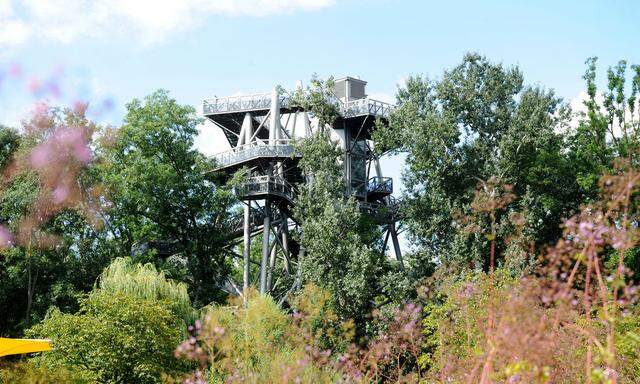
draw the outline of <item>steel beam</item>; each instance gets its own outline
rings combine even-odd
[[[403,260],[399,243],[398,237],[395,226],[395,222],[394,222],[389,225],[389,232],[390,232],[394,248],[395,255],[398,262],[401,270],[404,270],[404,267]]]
[[[246,292],[249,287],[250,247],[251,239],[251,227],[250,206],[248,201],[244,207],[244,226],[243,253],[243,291]]]
[[[260,293],[266,293],[267,289],[267,268],[269,259],[270,243],[269,245],[271,212],[270,201],[266,199],[265,204],[265,215],[263,225],[263,235],[262,256],[260,270]]]

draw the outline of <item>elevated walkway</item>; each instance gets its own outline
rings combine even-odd
[[[204,100],[203,105],[203,112],[205,116],[211,116],[221,114],[253,112],[256,115],[265,114],[270,110],[272,101],[272,92],[261,93],[246,95],[219,97]],[[281,109],[289,110],[289,98],[283,95],[279,95]]]
[[[249,112],[256,116],[264,115],[270,110],[272,101],[272,93],[259,93],[255,94],[212,98],[203,101],[203,114],[208,117],[213,118],[217,115],[230,114],[235,114],[244,115],[244,113]],[[346,102],[342,102],[334,99],[332,102],[337,102],[339,106],[341,116],[344,118],[350,118],[368,115],[376,117],[387,118],[394,108],[392,104],[369,98],[363,98]],[[290,98],[284,95],[279,95],[279,104],[282,113],[288,113],[297,109],[290,102]]]
[[[341,104],[341,114],[344,119],[362,116],[370,116],[384,118],[388,118],[394,107],[394,105],[384,102],[368,98],[365,98],[351,101]]]
[[[293,140],[289,139],[279,139],[270,144],[267,140],[265,143],[255,142],[239,146],[213,156],[216,163],[215,171],[230,168],[237,168],[245,165],[250,166],[257,161],[267,160],[272,161],[282,161],[299,159],[301,155],[297,153],[293,144]]]

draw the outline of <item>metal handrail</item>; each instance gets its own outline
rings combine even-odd
[[[257,93],[256,94],[220,97],[203,100],[203,112],[206,114],[210,114],[224,112],[242,111],[261,110],[271,109],[272,93]],[[279,95],[280,103],[281,107],[288,105],[289,98],[284,95]]]
[[[271,142],[266,139],[264,143],[254,142],[235,147],[229,150],[213,155],[213,159],[215,160],[218,167],[225,167],[234,164],[243,162],[258,157],[287,157],[296,156],[297,153],[293,144],[294,139],[276,139]]]
[[[261,175],[247,178],[237,189],[237,194],[245,197],[253,195],[268,194],[273,194],[281,196],[291,201],[293,198],[293,186],[284,179],[276,176]]]
[[[361,213],[366,214],[382,222],[389,222],[394,221],[398,218],[400,209],[400,202],[392,196],[389,196],[386,204],[384,203],[371,202],[359,201],[358,206]]]
[[[271,109],[272,93],[268,92],[245,95],[218,97],[203,100],[203,113],[210,114],[239,111],[266,110]],[[328,97],[326,102],[334,102],[339,101],[341,115],[346,118],[367,115],[371,115],[383,117],[388,117],[395,106],[392,104],[369,98],[360,99],[344,102],[332,97]],[[278,95],[280,106],[285,108],[289,107],[290,98],[286,95]]]
[[[345,117],[352,117],[366,115],[370,115],[384,117],[388,117],[392,110],[396,107],[392,104],[369,98],[365,98],[361,99],[349,101],[342,104],[342,115]]]
[[[243,231],[244,223],[244,212],[240,212],[230,217],[227,222],[226,227],[232,232],[230,233],[235,233],[234,237],[235,236]],[[253,228],[258,228],[263,224],[265,213],[263,209],[258,209],[251,207],[250,210],[250,226]],[[271,212],[271,216],[274,221],[282,219],[282,214],[277,210]]]
[[[367,193],[379,192],[377,193],[385,193],[389,194],[393,193],[393,179],[389,177],[377,177],[377,176],[369,179],[366,186]]]

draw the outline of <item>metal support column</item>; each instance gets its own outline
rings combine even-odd
[[[273,285],[273,278],[275,270],[276,259],[277,253],[277,237],[280,231],[278,230],[274,239],[270,254],[269,264],[267,278],[267,292],[271,292]]]
[[[395,227],[395,223],[391,223],[389,226],[389,232],[390,232],[394,248],[395,255],[397,260],[399,263],[401,270],[404,270],[404,266],[400,247],[397,232]]]
[[[283,221],[282,241],[284,260],[284,266],[287,277],[291,272],[290,259],[288,241],[288,220],[287,216],[283,215]]]
[[[251,202],[247,201],[244,208],[244,232],[243,247],[244,245],[243,254],[243,291],[246,295],[246,292],[249,287],[249,279],[250,257],[251,230],[250,203]]]
[[[264,208],[265,210],[265,215],[263,225],[263,241],[262,256],[260,268],[260,293],[266,293],[267,289],[267,270],[269,258],[270,246],[269,241],[270,233],[270,229],[271,209],[269,200],[266,199]]]

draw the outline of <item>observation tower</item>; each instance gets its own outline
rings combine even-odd
[[[232,224],[232,244],[243,243],[243,289],[249,288],[251,263],[258,264],[250,258],[251,247],[261,246],[261,259],[259,265],[259,292],[272,293],[281,276],[298,276],[289,291],[300,285],[300,278],[296,271],[299,260],[305,252],[289,234],[300,229],[291,214],[296,194],[296,185],[305,181],[298,163],[302,155],[294,148],[294,141],[313,136],[320,128],[312,112],[290,103],[290,97],[274,88],[272,92],[207,99],[203,102],[203,116],[223,131],[231,149],[213,156],[216,162],[215,170],[230,176],[244,167],[249,171],[243,183],[235,188],[235,192],[244,205],[244,214],[236,218]],[[395,255],[402,268],[402,259],[396,228],[399,204],[393,197],[393,179],[383,176],[378,157],[374,154],[371,133],[378,118],[385,124],[394,105],[368,98],[365,91],[366,82],[354,76],[335,79],[332,101],[338,105],[339,115],[333,125],[325,127],[333,141],[338,143],[343,152],[341,162],[344,172],[345,197],[353,195],[362,214],[367,215],[383,229],[384,239],[383,252],[391,238]],[[261,245],[251,241],[262,233]]]

